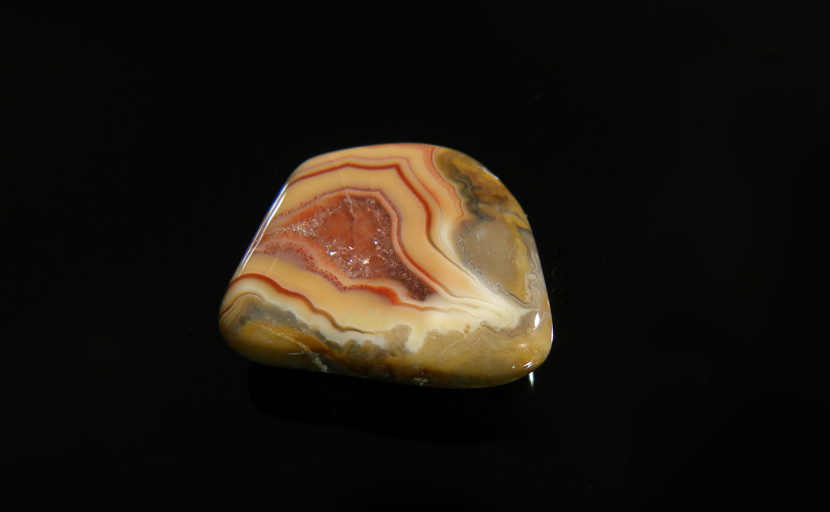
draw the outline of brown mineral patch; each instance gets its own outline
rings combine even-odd
[[[420,351],[412,353],[385,350],[371,343],[361,343],[351,340],[341,347],[333,343],[324,343],[315,337],[293,328],[273,325],[265,321],[251,321],[246,323],[229,344],[248,359],[265,364],[291,368],[334,373],[416,385],[452,388],[486,387],[506,384],[527,375],[544,361],[550,348],[551,323],[549,316],[537,327],[532,326],[529,319],[510,333],[499,332],[485,326],[468,333],[453,332],[429,335]]]
[[[327,350],[326,345],[317,338],[299,329],[283,325],[278,325],[265,321],[247,321],[235,335],[229,337],[228,344],[235,350],[247,358],[262,364],[281,366],[298,369],[314,370],[318,371],[322,369],[315,361],[315,355],[324,354]]]
[[[477,204],[473,206],[489,216],[509,215],[517,226],[524,229],[530,229],[526,216],[516,199],[507,189],[500,180],[474,159],[460,152],[446,148],[439,148],[435,154],[435,162],[438,169],[448,178],[469,188],[469,192],[476,200]]]
[[[407,355],[407,362],[418,366],[428,375],[433,385],[444,387],[480,387],[504,384],[520,378],[531,372],[545,360],[550,349],[551,322],[548,317],[536,329],[527,322],[511,333],[499,332],[485,326],[466,334],[455,332],[430,335],[426,340],[423,347],[416,353]]]

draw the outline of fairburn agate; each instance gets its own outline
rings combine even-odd
[[[548,356],[552,339],[552,319],[540,262],[526,215],[502,183],[474,159],[448,148],[418,144],[391,144],[348,149],[310,158],[292,173],[267,215],[231,281],[220,310],[220,329],[228,344],[247,359],[270,365],[358,376],[410,384],[459,388],[495,386],[521,378],[536,369]]]

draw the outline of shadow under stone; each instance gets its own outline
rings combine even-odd
[[[269,416],[290,421],[350,428],[388,436],[454,444],[466,444],[482,442],[496,437],[519,426],[532,394],[532,382],[526,377],[505,385],[490,388],[460,389],[425,388],[337,375],[286,369],[251,363],[248,374],[248,387],[252,401],[259,410]]]

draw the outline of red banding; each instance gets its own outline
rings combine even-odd
[[[409,188],[412,193],[420,202],[423,206],[426,218],[424,234],[427,240],[430,240],[430,234],[432,218],[432,213],[426,200],[406,177],[399,164],[383,165],[369,165],[346,162],[335,166],[322,169],[313,172],[296,178],[287,182],[286,189],[296,183],[303,180],[346,168],[353,168],[371,171],[389,170],[394,169],[403,183]],[[436,284],[436,279],[425,269],[411,258],[398,235],[400,248],[403,258],[431,281]],[[377,190],[391,206],[395,203],[385,196],[382,190]],[[345,186],[337,191],[328,191],[327,194],[337,193],[337,192],[349,190],[349,187]]]

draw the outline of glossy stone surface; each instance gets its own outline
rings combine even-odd
[[[444,387],[480,387],[504,384],[529,374],[547,358],[552,340],[552,322],[543,274],[528,220],[516,200],[497,178],[472,158],[448,148],[418,144],[391,144],[348,149],[311,158],[294,171],[272,206],[231,281],[220,310],[220,328],[229,345],[245,357],[264,364],[358,376],[403,383]]]

